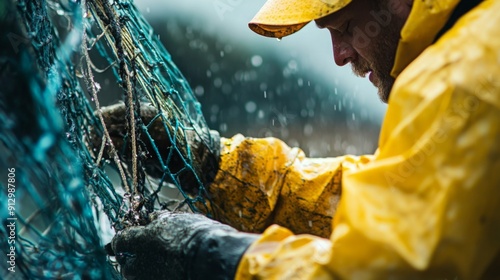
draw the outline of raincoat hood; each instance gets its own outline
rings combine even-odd
[[[438,34],[446,24],[455,8],[461,0],[428,0],[426,1],[415,1],[408,19],[401,32],[401,38],[397,49],[395,61],[391,75],[396,77],[426,48],[433,42]],[[313,0],[309,1],[297,0],[268,0],[254,18],[250,21],[249,26],[253,31],[263,36],[280,38],[295,33],[311,21],[321,18],[338,11],[348,5],[353,0]]]
[[[401,32],[401,36],[396,53],[395,62],[391,74],[393,77],[397,77],[408,65],[430,45],[432,44],[438,34],[443,28],[449,19],[456,6],[463,0],[430,0],[426,1],[415,1],[408,19]]]

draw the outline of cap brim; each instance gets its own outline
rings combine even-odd
[[[296,32],[313,20],[321,18],[337,11],[348,5],[353,0],[268,0],[256,15],[249,23],[250,29],[259,34],[268,37],[281,38]]]

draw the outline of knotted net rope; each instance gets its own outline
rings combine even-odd
[[[15,273],[8,270],[10,257],[4,253],[0,259],[5,267],[0,275],[5,279],[111,279],[120,277],[106,253],[104,246],[114,232],[129,226],[148,223],[148,215],[158,209],[185,208],[210,215],[205,185],[210,181],[217,169],[218,138],[209,131],[198,103],[190,87],[149,25],[130,0],[53,0],[7,0],[0,4],[1,44],[0,134],[2,202],[1,252],[9,252],[11,245],[15,247]],[[111,93],[101,90],[97,77],[113,71],[122,103],[104,108],[99,101]],[[165,194],[174,187],[181,194],[178,202]],[[94,61],[106,61],[107,66],[99,69]],[[15,231],[4,225],[15,222]],[[6,242],[13,233],[14,244]],[[8,176],[14,176],[14,181],[7,181]]]

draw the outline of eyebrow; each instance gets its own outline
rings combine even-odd
[[[316,26],[320,29],[324,29],[330,26],[332,22],[333,23],[337,25],[332,28],[336,30],[339,28],[347,21],[349,16],[345,13],[345,9],[341,9],[343,10],[338,11],[323,17],[315,20]],[[333,22],[330,16],[334,14]]]

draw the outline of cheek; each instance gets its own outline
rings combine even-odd
[[[372,49],[368,48],[364,48],[366,49],[359,49],[358,53],[359,59],[363,65],[365,65],[372,69],[373,67],[376,63],[374,54],[370,51]]]
[[[406,3],[406,1],[396,0],[389,0],[387,4],[387,8],[390,13],[401,19],[406,18],[408,17],[411,10],[411,6]]]
[[[352,33],[350,37],[350,42],[354,49],[355,49],[360,53],[365,54],[364,57],[367,58],[374,48],[376,48],[378,44],[382,37],[386,36],[386,32],[387,26],[383,26],[378,22],[374,20],[365,20],[358,23],[352,28]],[[369,17],[366,18],[369,19]]]

